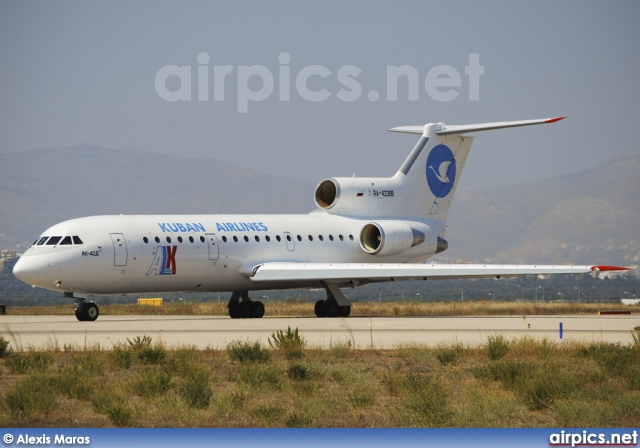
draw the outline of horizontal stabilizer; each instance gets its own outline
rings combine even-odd
[[[543,119],[502,122],[487,123],[464,125],[447,125],[443,123],[441,125],[441,129],[436,131],[437,135],[463,134],[469,132],[473,132],[508,128],[534,125],[552,123],[562,120],[567,117],[556,117]],[[393,132],[406,133],[422,135],[426,126],[422,126],[402,126],[389,129],[388,131]]]
[[[597,271],[616,271],[628,270],[628,268],[611,266],[567,265],[503,265],[481,264],[397,264],[385,263],[381,264],[371,263],[266,263],[255,268],[251,277],[253,282],[309,281],[342,282],[354,280],[363,283],[367,282],[415,279],[419,280],[438,279],[489,278],[510,277],[524,275],[562,274],[579,274]]]

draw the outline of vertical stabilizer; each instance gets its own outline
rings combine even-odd
[[[321,181],[315,189],[315,203],[328,213],[358,218],[407,218],[430,219],[445,221],[454,194],[458,184],[474,138],[464,135],[465,133],[556,122],[565,117],[558,118],[465,125],[447,125],[443,123],[432,123],[421,126],[406,126],[389,129],[389,131],[421,135],[419,140],[394,176],[390,178],[331,178]]]

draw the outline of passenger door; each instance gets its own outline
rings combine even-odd
[[[209,260],[219,260],[219,250],[218,241],[215,234],[206,233],[205,236],[207,241],[209,254]]]
[[[110,235],[112,240],[114,251],[114,266],[127,266],[128,255],[126,243],[125,239],[122,233],[111,233]]]

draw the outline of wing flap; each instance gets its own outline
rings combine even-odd
[[[477,278],[490,278],[511,277],[523,275],[568,274],[580,274],[603,270],[611,271],[616,270],[627,270],[627,268],[612,266],[566,265],[502,265],[480,264],[427,264],[325,263],[278,263],[274,262],[260,265],[255,267],[251,278],[252,282],[282,282],[286,281],[301,282],[307,281],[311,282],[320,281],[339,283],[350,281],[367,282],[419,279],[423,280]]]

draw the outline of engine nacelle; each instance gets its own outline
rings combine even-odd
[[[365,225],[361,230],[359,239],[361,248],[366,252],[370,254],[385,256],[399,254],[425,241],[425,233],[413,228],[406,223],[397,221],[389,221],[387,222],[372,222]]]
[[[316,205],[329,213],[362,217],[377,215],[384,210],[384,214],[391,213],[397,204],[401,195],[401,186],[398,180],[393,178],[330,178],[322,181],[316,186],[314,197]]]

